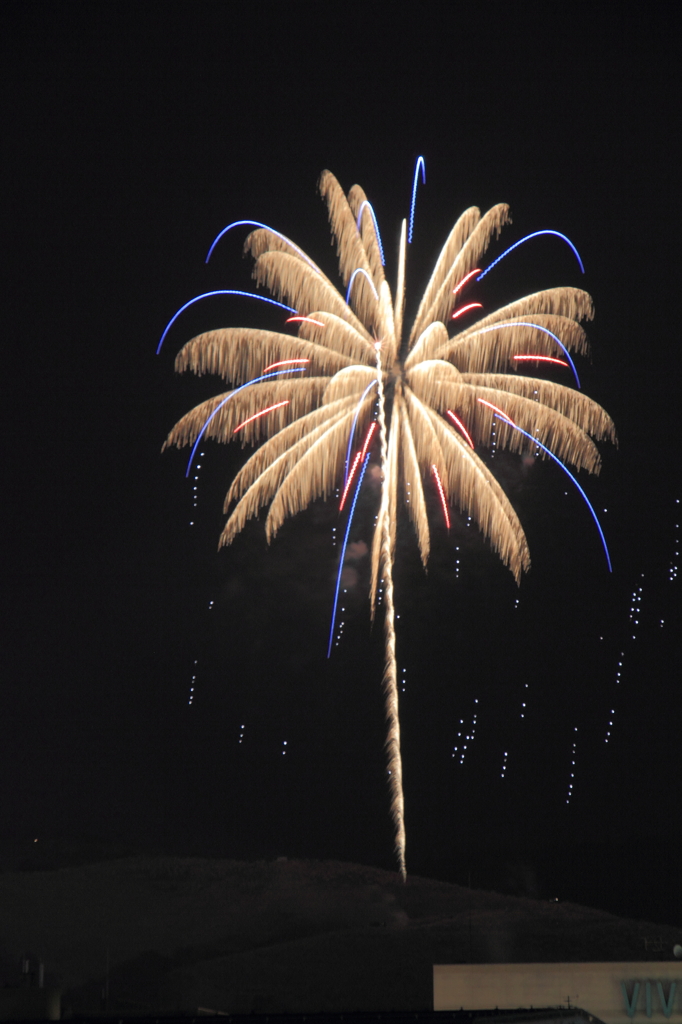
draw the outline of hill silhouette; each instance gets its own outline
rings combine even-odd
[[[47,977],[64,989],[63,1008],[78,1013],[105,1008],[111,1013],[177,1012],[203,1006],[231,1012],[270,1012],[370,1010],[423,1010],[432,1007],[432,964],[454,962],[493,962],[653,960],[669,959],[682,929],[625,919],[577,905],[506,896],[413,876],[403,885],[394,873],[347,863],[286,860],[247,862],[184,857],[127,857],[123,859],[36,871],[6,871],[0,875],[1,933],[6,963],[28,951],[44,960]]]

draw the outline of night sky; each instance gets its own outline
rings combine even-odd
[[[215,288],[252,288],[240,232],[229,234],[206,267],[208,245],[226,224],[245,217],[268,223],[290,236],[333,276],[336,264],[316,179],[328,167],[346,190],[358,181],[375,205],[393,284],[400,220],[408,214],[415,159],[426,161],[408,267],[408,321],[448,232],[463,208],[509,202],[513,218],[485,262],[527,233],[548,227],[569,235],[585,261],[584,277],[568,247],[548,237],[525,244],[485,280],[486,309],[553,285],[583,286],[595,298],[596,318],[587,328],[594,360],[576,359],[585,391],[615,419],[620,448],[604,445],[601,478],[579,477],[603,521],[615,569],[609,576],[594,523],[576,491],[556,466],[498,453],[491,462],[526,528],[534,566],[520,587],[461,515],[447,535],[433,494],[433,556],[425,575],[409,525],[399,530],[396,575],[408,872],[547,898],[557,896],[673,923],[682,921],[679,875],[682,711],[679,648],[679,581],[671,578],[679,546],[679,329],[673,307],[679,286],[678,82],[666,5],[633,14],[618,5],[412,5],[404,15],[385,4],[5,4],[2,9],[3,237],[8,284],[3,303],[5,421],[1,822],[0,838],[18,844],[59,839],[233,857],[325,857],[393,868],[381,696],[382,629],[370,627],[365,556],[376,498],[370,485],[359,503],[342,642],[325,659],[341,521],[334,503],[317,502],[267,547],[261,519],[218,555],[224,496],[244,451],[206,444],[194,507],[184,452],[159,452],[167,433],[184,411],[225,388],[220,380],[174,375],[173,356],[194,333],[222,326],[282,327],[281,312],[239,299],[210,299],[182,315],[158,357],[157,342],[170,316],[190,297]],[[458,734],[469,735],[476,731],[461,765]]]

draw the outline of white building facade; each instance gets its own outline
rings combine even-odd
[[[659,962],[493,964],[433,965],[434,1010],[453,1010],[534,1009],[554,1007],[580,1008],[606,1024],[642,1024],[649,1019],[654,1024],[682,1024],[682,962]]]

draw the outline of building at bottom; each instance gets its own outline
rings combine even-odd
[[[435,1011],[452,1011],[511,1010],[550,1008],[579,1008],[605,1024],[637,1024],[649,1020],[654,1024],[682,1024],[682,962],[649,962],[476,964],[433,965],[433,1006]]]

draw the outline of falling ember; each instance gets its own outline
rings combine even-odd
[[[290,400],[285,400],[260,411],[247,419],[240,424],[233,430],[233,434],[235,434],[240,430],[251,422],[263,416],[276,409],[290,404]]]
[[[468,311],[475,308],[482,308],[482,303],[475,302],[466,305],[462,307],[458,310],[452,313],[451,319],[456,319]]]
[[[516,355],[512,358],[517,361],[532,361],[545,362],[566,367],[569,365],[566,361],[556,358],[547,356],[527,354],[520,355]]]
[[[324,323],[307,316],[294,316],[287,318],[286,323],[297,322],[306,322],[311,323],[323,328],[326,326]]]
[[[445,495],[439,472],[435,464],[433,464],[431,468],[435,478],[439,493],[443,509],[446,524],[448,531],[450,528],[450,518]]]
[[[476,268],[466,275],[453,290],[453,295],[456,295],[474,275],[480,273],[480,268]]]
[[[461,420],[449,409],[446,413],[458,428],[468,442],[472,450],[475,447],[472,439]]]
[[[363,455],[363,453],[359,452],[356,455],[351,468],[341,500],[339,507],[339,511],[343,510],[347,495],[349,490],[355,473]]]
[[[575,785],[576,750],[577,746],[577,740],[575,737],[578,731],[578,727],[574,726],[574,738],[571,750],[571,770],[569,773],[569,779],[566,802],[566,804],[569,804],[572,797]]]
[[[262,372],[264,374],[267,372],[272,370],[277,367],[291,364],[306,363],[306,364],[311,361],[307,358],[296,358],[294,359],[288,359],[279,361],[271,364],[265,367]]]

